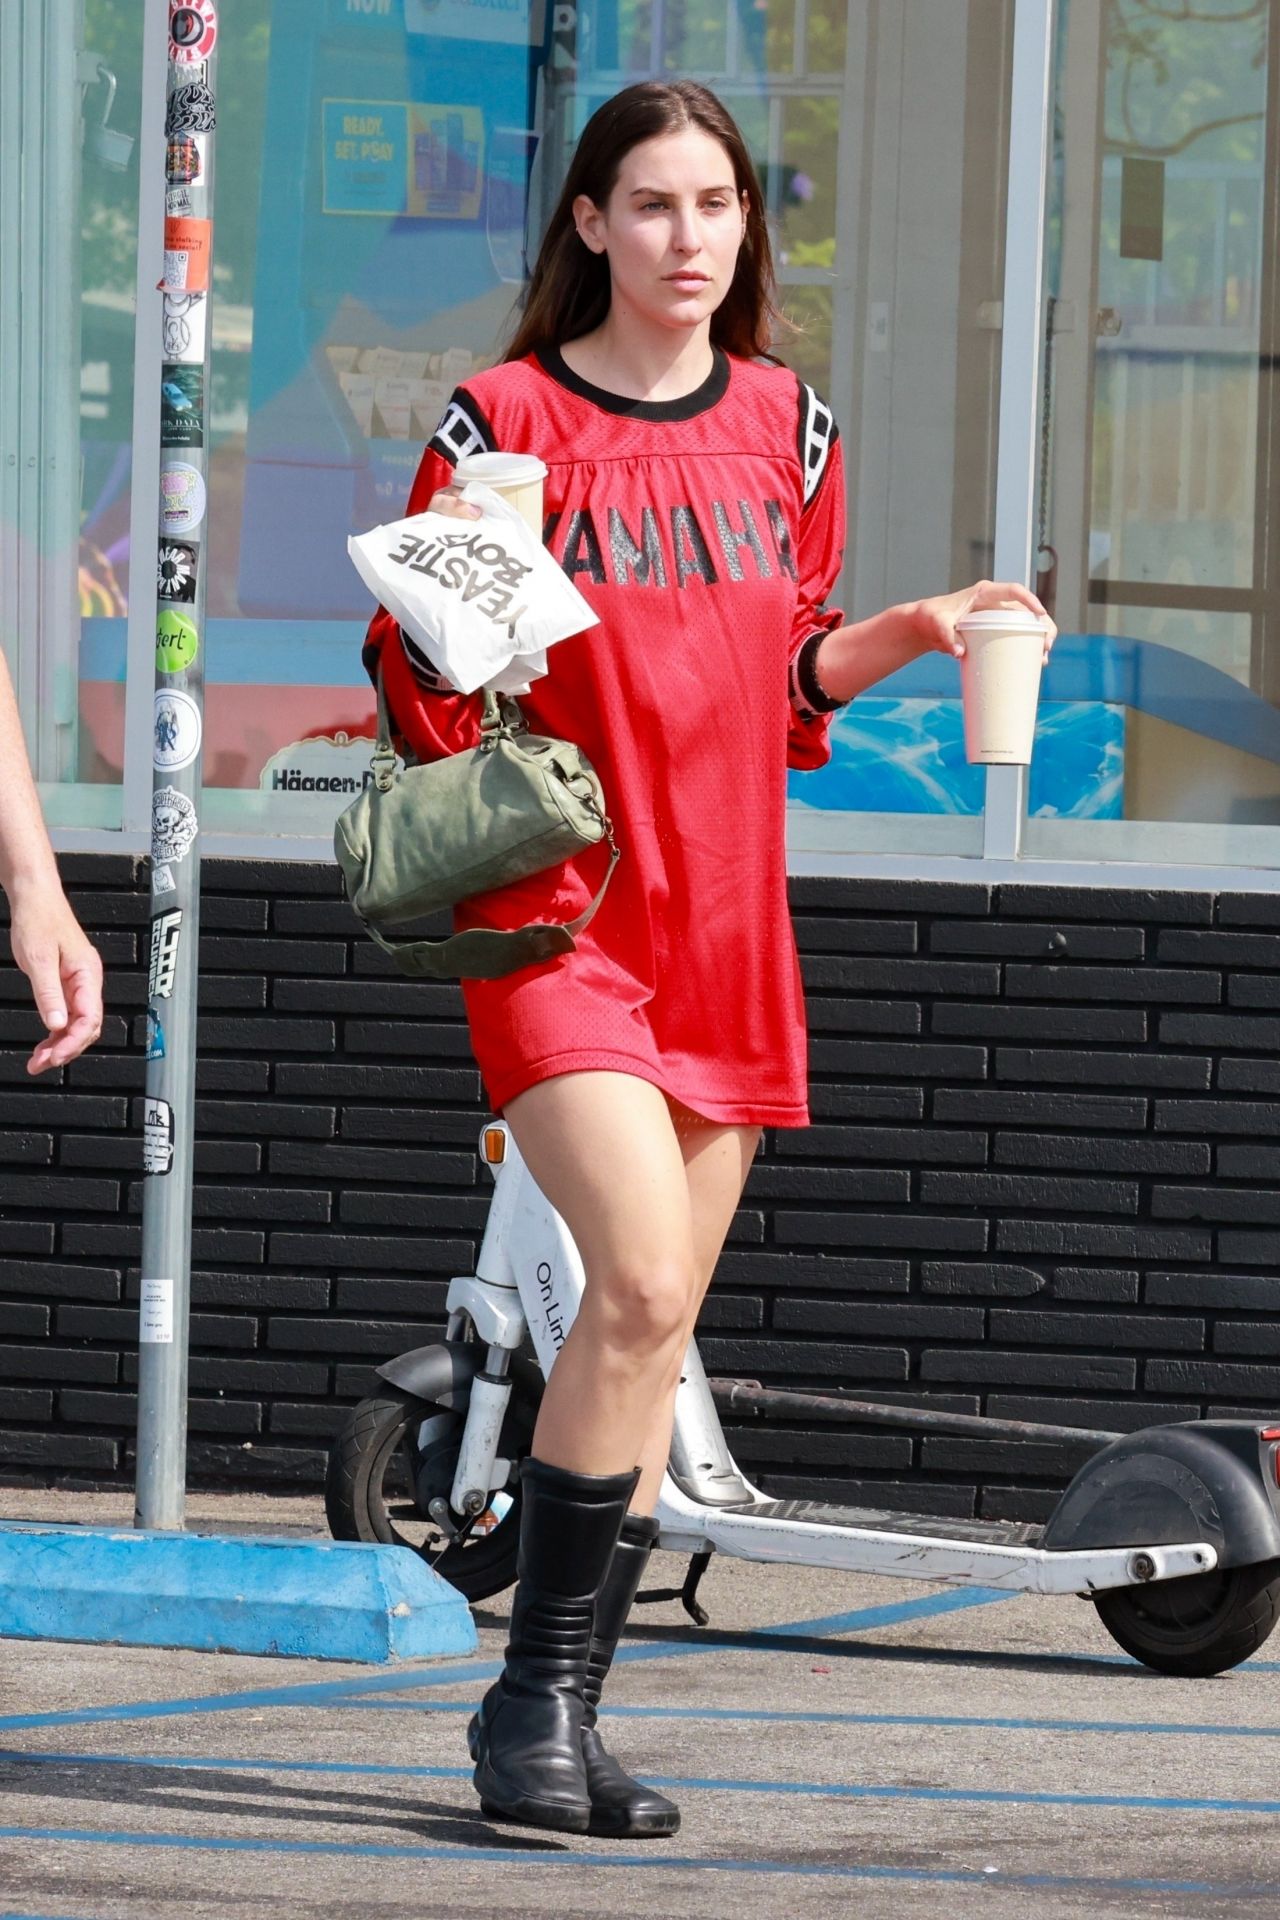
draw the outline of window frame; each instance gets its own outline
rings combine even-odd
[[[1055,24],[1059,0],[1014,0],[1014,12],[993,570],[998,578],[1031,578],[1039,424],[1039,389]],[[1276,868],[1027,857],[1022,850],[1028,797],[1025,769],[993,766],[986,770],[981,855],[788,847],[788,871],[794,875],[1199,890],[1280,891],[1280,833]],[[162,270],[164,103],[166,84],[168,0],[145,0],[139,172],[139,231],[135,334],[131,529],[146,529],[154,518],[159,482],[159,396],[154,374],[160,360],[160,309],[153,292]],[[58,851],[147,852],[152,782],[150,728],[154,670],[154,608],[146,594],[132,597],[128,619],[122,828],[53,827],[50,835]],[[313,861],[333,858],[328,836],[207,831],[201,836],[204,856]]]

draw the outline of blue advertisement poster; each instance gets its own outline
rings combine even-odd
[[[958,698],[901,696],[894,698],[865,694],[836,717],[831,732],[832,759],[826,768],[790,776],[788,797],[791,805],[832,811],[979,814],[983,806],[985,768],[965,761],[961,702]],[[1032,817],[1118,819],[1123,815],[1124,707],[1101,701],[1043,701],[1040,707],[1029,784],[1028,812]]]
[[[502,335],[521,279],[529,173],[537,150],[538,89],[551,10],[540,0],[432,0],[272,0],[237,599],[245,617],[351,620],[367,613],[367,598],[346,556],[346,538],[402,511],[415,465],[452,392]]]

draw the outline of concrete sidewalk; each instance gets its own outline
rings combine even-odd
[[[1237,1674],[1199,1683],[1165,1680],[1136,1667],[1112,1645],[1087,1602],[1003,1597],[723,1561],[702,1584],[712,1625],[696,1630],[673,1602],[641,1609],[606,1696],[605,1735],[627,1765],[673,1792],[685,1814],[681,1833],[657,1844],[617,1844],[494,1826],[479,1816],[463,1739],[465,1717],[501,1658],[506,1601],[479,1609],[481,1657],[407,1670],[13,1641],[0,1643],[0,1913],[85,1920],[162,1920],[288,1912],[291,1920],[468,1914],[606,1916],[871,1916],[1079,1914],[1212,1916],[1274,1910],[1280,1902],[1276,1760],[1280,1755],[1280,1667],[1267,1650]],[[320,1500],[192,1495],[189,1524],[211,1530],[320,1528]],[[0,1490],[0,1517],[128,1521],[130,1497]],[[673,1584],[684,1562],[663,1557],[651,1584]]]

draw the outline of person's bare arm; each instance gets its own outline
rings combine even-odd
[[[814,664],[821,688],[837,701],[848,701],[931,649],[962,656],[963,642],[956,633],[956,621],[970,611],[1017,603],[1045,622],[1045,661],[1058,631],[1040,601],[1021,583],[981,581],[958,592],[894,606],[866,620],[828,632],[817,651]]]
[[[28,1073],[36,1074],[74,1059],[100,1035],[102,1021],[102,967],[99,955],[79,925],[65,897],[32,776],[7,663],[0,652],[0,884],[10,903],[13,959],[30,982],[37,1010],[48,1031],[28,1060]]]

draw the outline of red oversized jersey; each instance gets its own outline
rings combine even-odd
[[[601,623],[550,648],[548,672],[519,700],[532,730],[575,740],[598,770],[622,855],[605,901],[571,953],[493,981],[463,982],[473,1047],[494,1111],[533,1083],[563,1072],[602,1068],[637,1074],[716,1122],[808,1125],[806,1035],[801,980],[786,895],[785,770],[827,761],[830,713],[816,711],[811,679],[793,668],[806,639],[840,625],[842,614],[824,604],[841,564],[845,506],[838,436],[829,408],[787,369],[716,353],[712,374],[699,389],[675,402],[634,402],[589,385],[550,350],[475,375],[456,391],[423,458],[408,507],[420,513],[463,454],[494,449],[537,454],[547,465],[545,542],[598,614]],[[381,661],[391,714],[407,746],[424,761],[477,744],[481,698],[452,693],[381,608],[370,626],[364,657],[372,675]],[[594,897],[609,856],[603,844],[554,869],[465,902],[455,925],[514,928],[532,919],[570,920]]]

